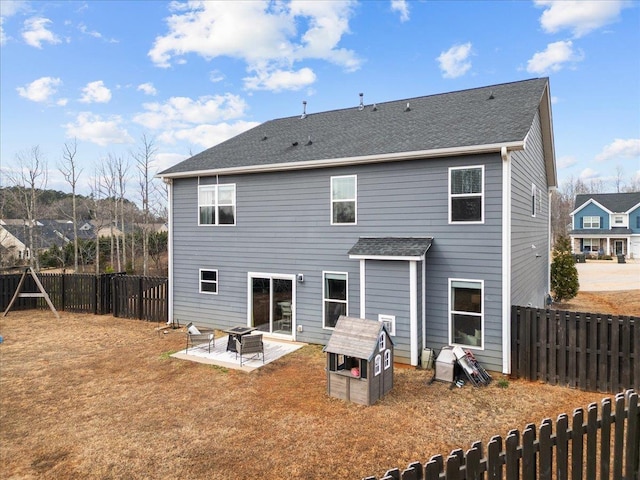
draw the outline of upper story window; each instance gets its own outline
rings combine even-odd
[[[532,217],[536,217],[537,212],[538,194],[537,188],[535,184],[532,184],[531,193],[531,215]]]
[[[616,227],[622,227],[626,226],[625,217],[627,216],[623,215],[619,215],[617,214],[613,216],[613,226]]]
[[[236,184],[221,184],[219,185],[205,185],[199,186],[198,193],[199,215],[199,225],[235,225]]]
[[[357,175],[351,175],[349,176],[337,176],[331,177],[331,203],[332,215],[331,224],[355,224],[357,211]]]
[[[449,223],[482,223],[484,220],[483,193],[484,177],[484,166],[476,167],[449,167]]]
[[[584,216],[583,219],[583,228],[588,229],[599,229],[600,227],[600,217],[598,216]]]

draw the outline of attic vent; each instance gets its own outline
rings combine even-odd
[[[407,103],[404,111],[407,112],[411,111],[410,104],[408,101]]]
[[[305,101],[303,101],[303,112],[300,118],[303,119],[305,119],[307,115],[306,112],[306,108],[307,102]]]
[[[491,100],[495,98],[493,92],[494,91],[491,91],[489,96],[488,99]]]
[[[312,145],[311,135],[309,135],[308,138],[308,142],[306,144],[307,146]]]
[[[378,109],[377,105],[374,103],[373,106],[372,110],[375,111],[379,110]]]
[[[358,108],[359,111],[362,111],[364,108],[363,97],[363,93],[359,93],[360,101]]]
[[[261,140],[264,141],[268,139],[269,138],[265,135],[264,135]]]

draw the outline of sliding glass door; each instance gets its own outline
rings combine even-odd
[[[293,334],[294,288],[294,277],[289,275],[265,274],[249,274],[250,290],[250,300],[251,326],[262,332],[289,336]]]

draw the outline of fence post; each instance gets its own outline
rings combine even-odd
[[[63,272],[61,275],[60,287],[61,289],[60,300],[61,304],[59,308],[59,309],[63,311],[65,310],[66,300],[66,291],[65,278],[66,276]]]

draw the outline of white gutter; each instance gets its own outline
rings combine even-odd
[[[510,154],[506,146],[501,149],[501,157],[503,161],[502,168],[502,214],[503,218],[502,227],[502,344],[503,374],[511,374],[511,222],[511,161]]]
[[[359,263],[360,271],[360,318],[366,318],[366,265],[365,267],[366,260],[361,258]]]
[[[418,366],[418,325],[417,298],[418,294],[417,289],[417,261],[409,261],[409,277],[409,303],[410,337],[410,362],[412,366]]]
[[[155,175],[160,178],[180,178],[202,176],[257,173],[332,167],[340,166],[398,161],[427,158],[490,153],[499,152],[505,149],[510,150],[523,150],[525,141],[515,141],[503,143],[457,147],[453,147],[407,152],[403,152],[375,155],[349,157],[332,159],[325,159],[297,162],[277,163],[262,165],[253,165],[234,167],[208,169],[202,170],[161,174]]]

